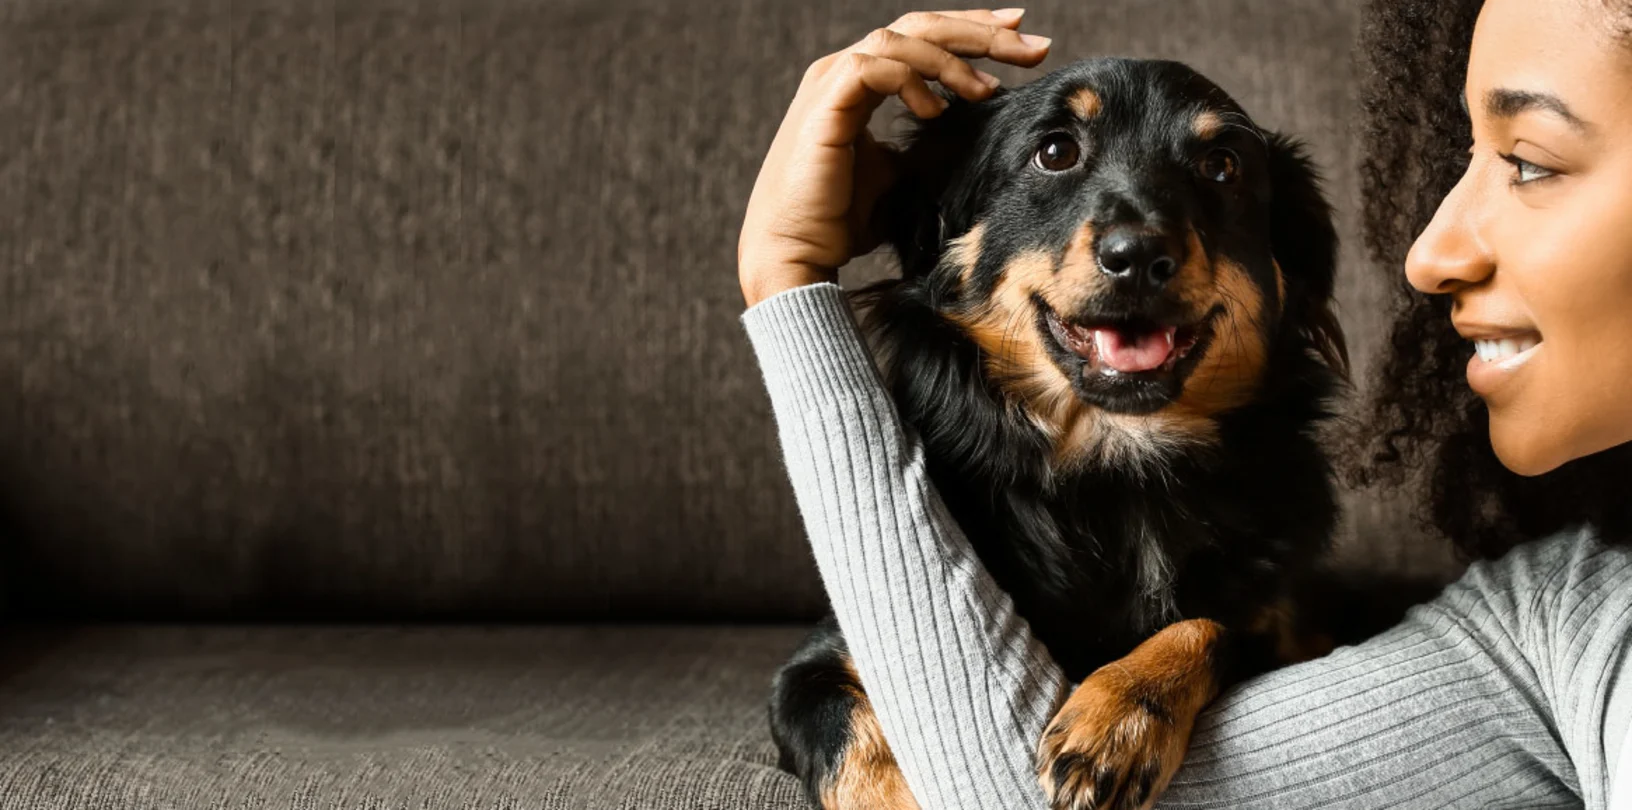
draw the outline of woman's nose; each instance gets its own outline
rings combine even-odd
[[[1475,285],[1487,279],[1495,269],[1495,262],[1480,236],[1478,227],[1479,217],[1471,177],[1464,177],[1455,189],[1444,199],[1430,224],[1414,243],[1406,259],[1406,272],[1409,282],[1419,291],[1432,294],[1453,292],[1461,287]]]

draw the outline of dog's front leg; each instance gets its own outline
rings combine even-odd
[[[1054,810],[1131,810],[1150,806],[1172,778],[1184,756],[1196,716],[1221,691],[1223,678],[1224,626],[1210,619],[1177,622],[1157,633],[1125,657],[1099,668],[1078,686],[1045,731],[1038,752],[1040,778]]]

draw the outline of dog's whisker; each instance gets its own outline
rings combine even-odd
[[[1233,129],[1247,132],[1268,147],[1268,138],[1260,128],[1253,124],[1250,118],[1240,112],[1232,111],[1225,111],[1217,114],[1223,129]]]

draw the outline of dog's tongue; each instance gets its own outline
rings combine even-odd
[[[1166,362],[1174,348],[1176,329],[1169,327],[1141,332],[1133,332],[1102,328],[1093,330],[1094,344],[1101,364],[1122,373],[1136,373],[1148,371],[1158,368]]]

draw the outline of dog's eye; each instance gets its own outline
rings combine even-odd
[[[1077,144],[1069,135],[1062,133],[1055,133],[1048,136],[1043,140],[1034,156],[1034,163],[1044,171],[1057,172],[1068,170],[1077,164],[1080,154],[1080,150]]]
[[[1231,183],[1239,177],[1239,160],[1236,154],[1231,150],[1221,148],[1212,150],[1198,163],[1198,172],[1203,178],[1218,183]]]

